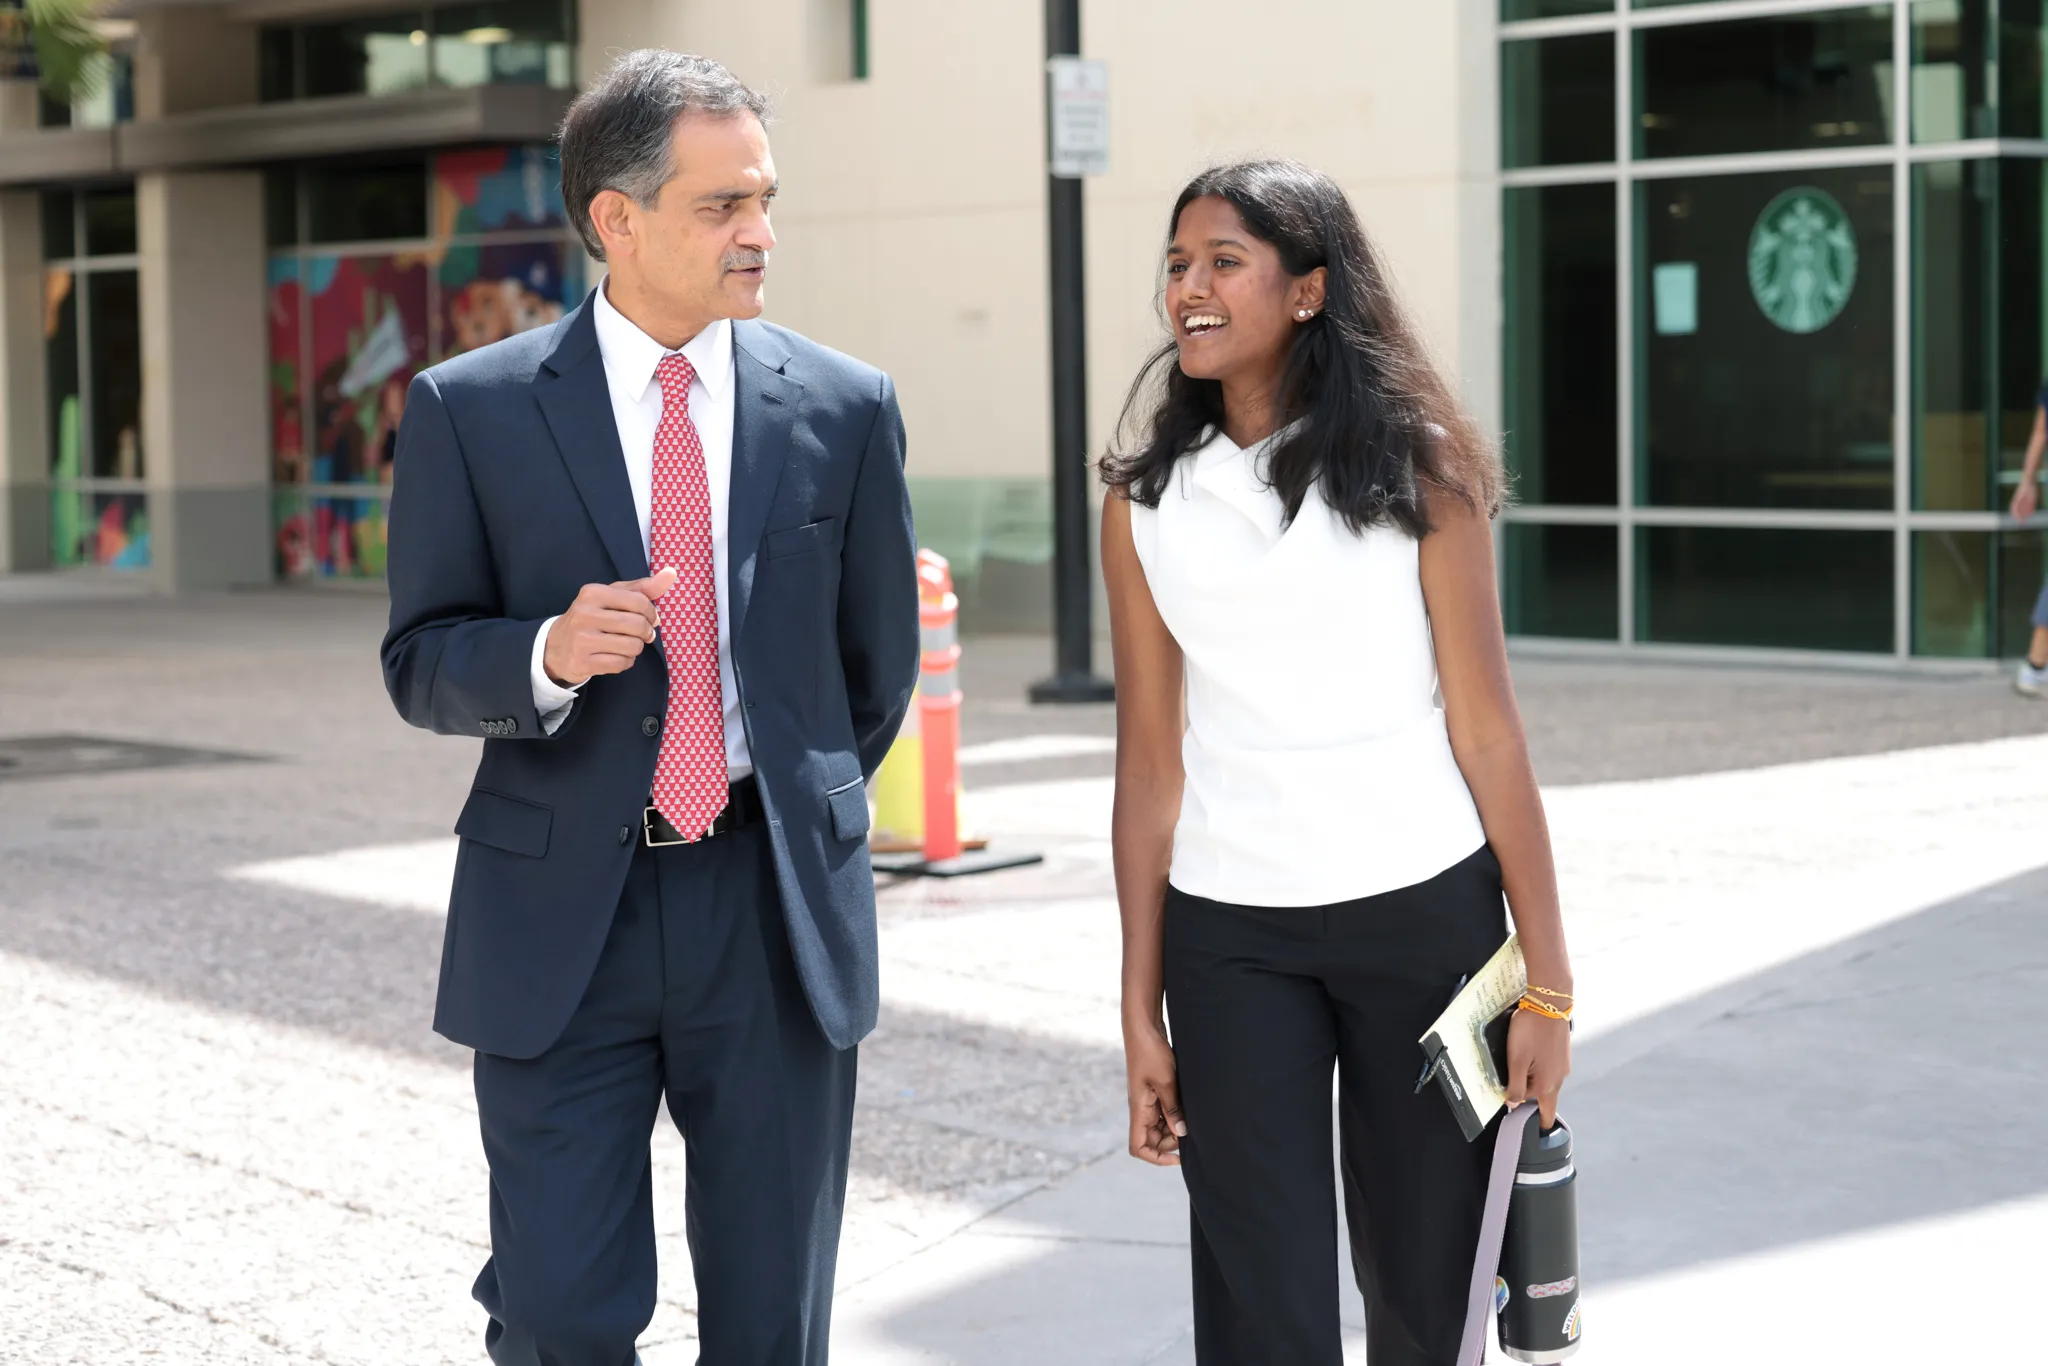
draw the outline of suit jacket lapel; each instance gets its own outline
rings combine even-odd
[[[557,343],[543,363],[546,372],[537,390],[538,402],[561,455],[622,581],[644,578],[649,570],[596,335],[592,304],[588,297],[579,309],[557,325]]]
[[[749,606],[759,550],[771,504],[792,440],[803,384],[784,373],[790,355],[769,330],[757,323],[735,322],[734,331],[736,381],[732,469],[727,518],[731,636],[737,641]]]

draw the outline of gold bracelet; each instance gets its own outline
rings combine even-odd
[[[1517,1001],[1517,1008],[1535,1013],[1550,1019],[1569,1022],[1573,1013],[1573,1007],[1560,1009],[1525,995]]]
[[[1528,984],[1525,988],[1525,992],[1533,992],[1543,996],[1570,1001],[1574,1000],[1572,995]]]

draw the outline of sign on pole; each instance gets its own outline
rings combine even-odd
[[[1072,56],[1052,56],[1048,61],[1050,104],[1051,175],[1071,179],[1109,173],[1108,71],[1105,62]]]

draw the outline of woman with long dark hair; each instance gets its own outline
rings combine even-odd
[[[1293,162],[1259,161],[1206,171],[1181,192],[1171,219],[1162,304],[1172,336],[1134,383],[1119,448],[1106,459],[1103,539],[1118,683],[1118,749],[1113,844],[1124,940],[1123,1007],[1133,1155],[1182,1169],[1191,1202],[1197,1360],[1204,1366],[1335,1366],[1341,1362],[1330,1100],[1336,1070],[1343,1194],[1374,1366],[1449,1366],[1458,1351],[1491,1143],[1467,1143],[1436,1088],[1418,1093],[1419,1039],[1456,990],[1506,939],[1505,897],[1527,961],[1530,992],[1509,1028],[1509,1100],[1536,1099],[1548,1125],[1567,1069],[1571,982],[1545,821],[1512,691],[1496,594],[1490,522],[1504,495],[1498,459],[1432,366],[1344,195],[1329,178]]]

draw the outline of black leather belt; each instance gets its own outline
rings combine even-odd
[[[730,785],[727,804],[704,833],[695,837],[685,837],[651,803],[645,807],[643,817],[643,842],[649,847],[664,847],[690,844],[762,821],[764,817],[758,785],[751,775]]]

